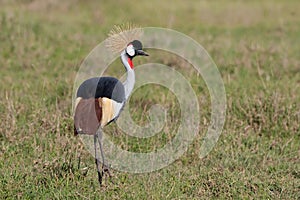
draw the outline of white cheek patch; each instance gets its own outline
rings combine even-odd
[[[135,55],[135,51],[133,45],[128,45],[126,49],[127,54],[130,56],[134,56]]]

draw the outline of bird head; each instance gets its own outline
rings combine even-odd
[[[125,50],[127,55],[131,58],[135,57],[136,56],[150,56],[145,52],[143,50],[142,43],[138,40],[134,40],[128,44]]]

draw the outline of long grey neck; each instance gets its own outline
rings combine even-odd
[[[129,58],[124,50],[121,54],[121,60],[127,72],[127,77],[124,83],[123,83],[125,90],[125,96],[126,100],[128,99],[134,87],[135,81],[135,74],[133,68],[132,69],[128,61]]]

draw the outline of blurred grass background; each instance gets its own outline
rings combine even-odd
[[[300,199],[300,153],[299,149],[300,97],[300,3],[296,0],[281,1],[277,0],[253,1],[156,1],[121,1],[71,0],[67,1],[49,0],[42,1],[32,0],[0,0],[0,7],[0,140],[0,197],[12,199],[63,199],[67,198],[88,199],[197,199],[225,198],[256,199]],[[143,27],[153,26],[170,28],[185,33],[200,43],[208,52],[217,65],[224,80],[227,96],[227,117],[223,132],[217,144],[211,153],[203,159],[198,158],[198,151],[201,144],[201,134],[206,130],[210,114],[210,98],[204,83],[195,81],[193,84],[203,109],[199,136],[182,157],[171,165],[161,170],[147,174],[132,174],[114,171],[114,183],[105,178],[104,186],[100,188],[97,181],[93,157],[88,153],[78,137],[74,137],[71,111],[73,82],[81,62],[96,45],[105,39],[113,25],[122,23],[130,21]],[[148,86],[133,94],[131,103],[137,123],[145,123],[148,107],[155,103],[159,103],[168,107],[170,111],[168,120],[176,122],[176,99],[163,88]],[[172,136],[169,132],[155,136],[150,142],[138,141],[116,132],[116,125],[111,125],[108,129],[123,148],[134,150],[159,147]],[[188,74],[193,74],[182,67],[177,57],[155,53],[155,61],[169,65]],[[115,73],[124,73],[124,68],[119,65]]]

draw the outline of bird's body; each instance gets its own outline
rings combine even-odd
[[[117,79],[113,77],[95,77],[87,80],[82,83],[78,89],[76,97],[76,102],[75,123],[75,127],[74,131],[75,135],[79,133],[94,135],[101,124],[102,129],[104,126],[117,119],[121,110],[126,103],[124,85]],[[95,113],[97,115],[92,115],[91,113]]]
[[[101,185],[103,171],[99,171],[99,161],[96,149],[97,143],[97,139],[101,150],[103,165],[105,165],[101,141],[101,131],[103,127],[116,120],[130,95],[133,89],[135,81],[135,77],[132,60],[136,56],[141,55],[145,56],[149,55],[142,51],[142,45],[140,41],[134,40],[127,45],[126,49],[121,52],[121,60],[127,72],[127,77],[124,83],[113,77],[95,77],[84,81],[79,87],[77,91],[75,106],[74,123],[74,131],[76,135],[81,134],[94,135],[95,155],[99,181]]]

